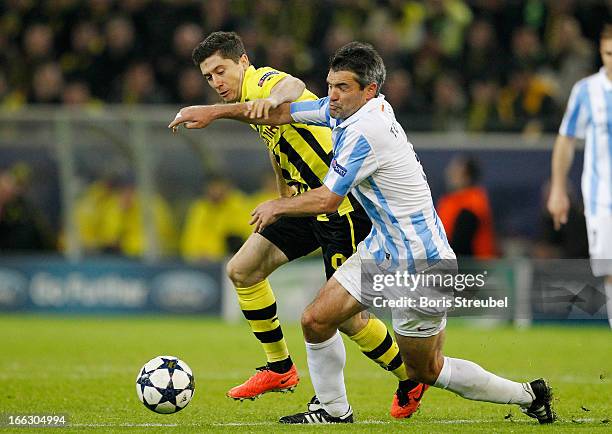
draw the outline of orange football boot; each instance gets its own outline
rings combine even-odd
[[[395,418],[409,418],[418,410],[422,396],[429,387],[427,384],[420,384],[408,392],[403,392],[399,389],[395,392],[390,412],[391,416]]]
[[[268,392],[292,392],[299,383],[299,376],[295,364],[293,364],[288,372],[281,374],[272,371],[266,366],[256,368],[258,372],[242,384],[231,389],[227,392],[227,396],[233,399],[241,401],[245,399],[253,400]]]

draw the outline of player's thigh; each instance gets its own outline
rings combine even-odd
[[[434,335],[427,337],[414,337],[402,335],[396,332],[395,334],[402,358],[406,367],[407,374],[409,378],[428,384],[433,385],[438,377],[444,362],[443,347],[445,336],[445,331],[444,329]]]
[[[231,259],[227,265],[227,273],[230,278],[237,286],[244,287],[251,286],[265,279],[278,267],[288,262],[288,258],[280,249],[267,239],[258,233],[252,233],[236,254]]]
[[[333,277],[328,280],[312,303],[305,310],[302,317],[302,324],[305,336],[308,342],[321,342],[329,338],[342,323],[363,311],[366,308],[356,300],[342,285],[339,281]]]

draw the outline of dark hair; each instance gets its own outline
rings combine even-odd
[[[198,66],[207,58],[218,52],[221,57],[232,60],[237,63],[242,55],[246,53],[242,40],[238,34],[234,32],[229,32],[217,31],[219,32],[214,32],[209,35],[195,47],[192,53],[192,59],[196,66]]]
[[[357,79],[361,89],[372,83],[377,83],[377,97],[386,78],[386,70],[382,59],[372,45],[359,42],[351,42],[338,49],[330,61],[330,69],[334,71],[351,71],[357,75]]]
[[[603,28],[600,36],[600,40],[608,39],[612,39],[612,24],[605,24]]]
[[[466,155],[463,160],[465,172],[469,179],[471,184],[475,184],[479,182],[481,177],[481,172],[480,165],[477,159],[470,155]]]

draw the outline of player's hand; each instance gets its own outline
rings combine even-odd
[[[569,198],[566,191],[563,191],[552,189],[547,202],[547,208],[551,215],[553,220],[555,230],[559,230],[563,224],[567,223],[570,206]]]
[[[274,99],[269,97],[270,98],[260,99],[249,101],[246,105],[246,115],[251,119],[262,119],[260,118],[268,119],[270,109],[276,108],[279,104]]]
[[[176,115],[173,121],[167,126],[174,132],[176,132],[179,126],[182,125],[189,129],[200,128],[205,128],[216,119],[214,106],[202,105],[190,106],[182,108]]]
[[[255,225],[254,232],[258,233],[262,231],[264,228],[277,221],[281,217],[277,211],[276,200],[271,200],[263,203],[256,207],[251,214],[252,217],[249,223],[251,225]]]

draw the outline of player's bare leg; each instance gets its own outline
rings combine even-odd
[[[416,380],[438,388],[447,389],[467,399],[505,404],[516,404],[520,406],[522,411],[531,417],[536,418],[541,423],[551,423],[556,419],[552,406],[552,393],[550,388],[543,379],[535,380],[530,383],[519,383],[494,375],[471,361],[447,357],[443,356],[444,329],[436,335],[427,338],[402,336],[396,333],[396,338],[405,363],[408,375]]]
[[[240,306],[254,333],[261,342],[267,356],[267,366],[258,369],[257,373],[244,383],[229,390],[228,396],[235,399],[254,399],[264,393],[271,391],[292,391],[299,382],[297,370],[291,360],[289,353],[276,312],[275,298],[267,278],[277,268],[289,261],[286,255],[276,246],[260,234],[255,233],[251,235],[242,247],[229,262],[227,266],[227,273],[236,288]],[[369,320],[367,316],[355,315],[339,327],[348,336],[354,336],[361,332],[368,324]]]
[[[227,393],[228,397],[239,400],[256,398],[265,393],[273,391],[285,392],[293,390],[299,382],[297,370],[290,357],[277,314],[276,300],[267,278],[278,267],[288,262],[286,255],[276,246],[260,234],[253,233],[227,265],[227,274],[234,284],[237,294],[240,307],[253,332],[263,346],[267,359],[267,365],[257,369],[258,372],[243,383],[233,388]]]

